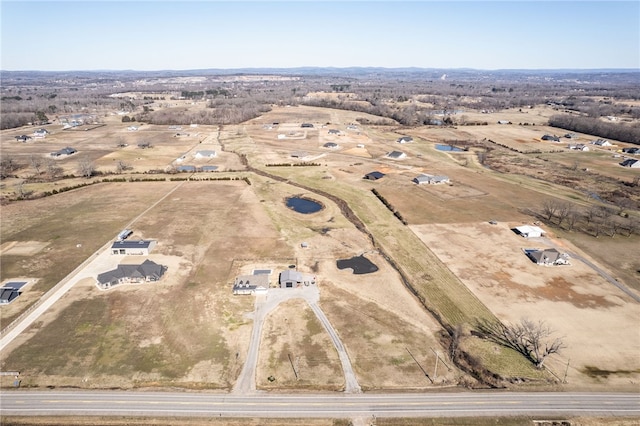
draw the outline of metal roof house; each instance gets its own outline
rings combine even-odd
[[[619,164],[624,167],[636,168],[640,168],[640,160],[634,159],[627,159],[620,163]]]
[[[388,153],[387,153],[386,157],[392,159],[402,159],[406,158],[406,154],[400,151],[395,151],[395,150]]]
[[[124,240],[114,242],[111,247],[111,253],[115,255],[148,255],[152,251],[155,246],[157,242],[154,240]]]
[[[100,288],[107,289],[122,283],[137,283],[154,282],[160,280],[167,268],[152,261],[147,259],[141,265],[120,264],[116,269],[97,275],[97,283]]]
[[[385,176],[385,174],[381,172],[377,171],[373,171],[365,175],[363,178],[369,180],[375,180],[373,181],[380,179]]]
[[[213,158],[217,157],[217,152],[213,150],[204,150],[202,151],[197,151],[194,157],[198,159],[203,158]]]
[[[403,136],[399,138],[398,138],[396,142],[401,144],[413,142],[413,138],[410,136]]]
[[[323,145],[324,148],[335,149],[337,149],[339,147],[338,144],[332,142],[328,142]]]
[[[447,183],[451,180],[446,176],[437,176],[425,174],[422,174],[413,179],[413,182],[419,185],[424,184],[440,184]]]

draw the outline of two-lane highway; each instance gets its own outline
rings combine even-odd
[[[169,416],[201,417],[206,416],[239,417],[292,417],[341,418],[357,416],[396,417],[438,417],[538,415],[611,416],[640,416],[640,393],[531,393],[485,392],[402,394],[320,394],[313,395],[273,394],[259,394],[244,396],[230,394],[123,391],[37,391],[15,390],[0,393],[0,411],[5,415],[49,416],[56,415],[97,416]]]

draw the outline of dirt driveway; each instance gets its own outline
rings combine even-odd
[[[414,225],[413,230],[460,279],[503,321],[516,322],[523,318],[546,321],[568,345],[549,365],[562,370],[570,359],[569,376],[573,382],[588,380],[581,373],[593,368],[619,375],[618,383],[638,382],[640,378],[640,334],[637,327],[640,316],[640,304],[606,280],[587,265],[573,258],[569,266],[546,267],[534,264],[523,253],[523,248],[547,248],[546,238],[524,239],[509,229],[519,224],[500,223],[496,226],[485,223]],[[562,250],[581,253],[566,241],[560,241],[552,238],[551,242]]]

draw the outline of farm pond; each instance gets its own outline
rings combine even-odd
[[[308,198],[298,197],[290,197],[286,199],[286,203],[287,207],[299,213],[305,214],[309,214],[317,212],[323,209],[323,205],[319,202]]]
[[[350,268],[353,270],[353,274],[366,274],[376,272],[379,268],[373,263],[363,255],[360,255],[349,259],[345,259],[337,260],[337,268],[342,270]]]

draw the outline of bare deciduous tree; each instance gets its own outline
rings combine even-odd
[[[79,160],[78,167],[78,172],[84,177],[89,178],[94,174],[95,170],[95,166],[93,162],[88,158],[87,157],[83,157]]]
[[[543,213],[547,219],[548,220],[550,221],[555,215],[559,208],[560,204],[557,200],[552,199],[548,199],[543,202],[542,207]]]
[[[478,326],[479,330],[486,338],[499,344],[513,349],[522,354],[539,368],[543,368],[544,361],[550,355],[558,352],[565,347],[561,338],[552,338],[554,331],[543,321],[536,322],[526,319],[521,319],[519,323],[513,324],[503,324],[500,322],[481,322]]]
[[[52,159],[48,159],[45,164],[46,170],[46,172],[50,179],[55,179],[61,176],[63,172],[63,168],[58,165],[56,161]]]
[[[118,160],[116,164],[116,173],[120,174],[124,172],[124,171],[131,170],[132,168],[128,163],[122,160]]]
[[[31,155],[30,158],[30,163],[33,168],[34,168],[36,175],[39,175],[41,171],[41,168],[43,164],[43,159],[39,156],[35,155]]]

